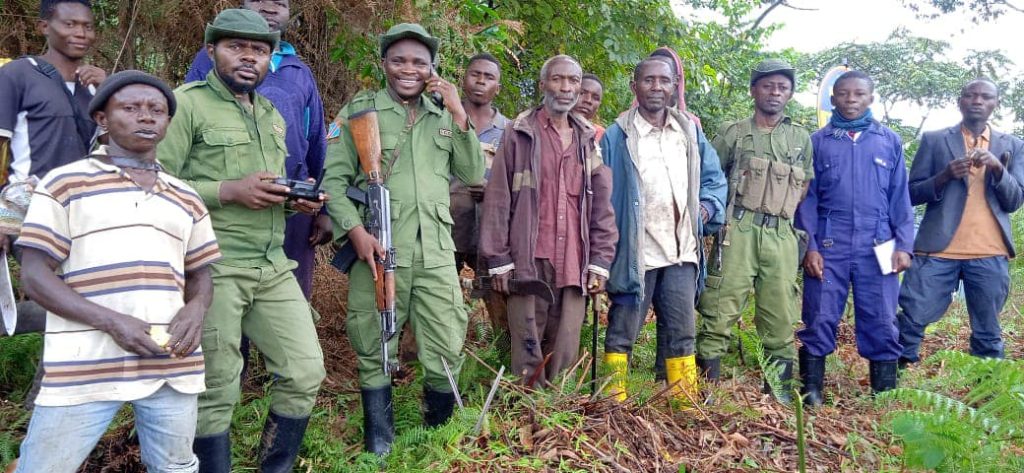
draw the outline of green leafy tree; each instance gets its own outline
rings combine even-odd
[[[882,115],[879,121],[899,132],[908,146],[914,142],[932,110],[947,106],[957,100],[961,88],[969,79],[985,74],[998,82],[1000,77],[1008,75],[1009,60],[1000,50],[972,51],[964,61],[960,62],[945,59],[951,47],[948,42],[913,36],[904,28],[898,28],[885,41],[862,44],[844,43],[806,57],[805,67],[819,73],[846,60],[850,67],[868,73],[875,81]],[[905,123],[890,115],[897,104],[915,104],[924,111],[919,123]],[[1007,91],[1010,87],[1010,83],[1001,83],[1001,88]]]
[[[919,17],[931,19],[941,15],[956,12],[970,13],[972,22],[978,23],[993,20],[1007,14],[1017,14],[1024,13],[1024,3],[1006,0],[900,0],[903,4],[918,14]]]

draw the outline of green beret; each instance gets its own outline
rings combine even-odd
[[[382,59],[385,56],[387,51],[393,43],[403,39],[413,39],[421,43],[427,47],[430,52],[431,60],[435,60],[439,44],[438,39],[430,35],[421,25],[413,23],[402,23],[392,27],[384,34],[380,36],[380,50]]]
[[[757,64],[751,71],[750,85],[753,86],[760,78],[775,74],[782,74],[790,80],[791,85],[795,87],[795,69],[786,61],[779,59],[766,59]]]
[[[280,39],[280,31],[271,31],[265,19],[256,12],[246,9],[227,9],[219,13],[213,22],[207,25],[204,37],[205,44],[213,44],[224,38],[237,38],[248,39],[268,43],[273,50],[277,49]]]

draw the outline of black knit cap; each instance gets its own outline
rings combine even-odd
[[[104,109],[107,102],[111,96],[124,87],[135,84],[142,84],[151,86],[158,89],[167,99],[169,116],[174,116],[176,108],[176,102],[172,90],[160,79],[147,73],[136,70],[124,70],[110,76],[103,81],[89,105],[88,112],[90,117],[96,112]]]

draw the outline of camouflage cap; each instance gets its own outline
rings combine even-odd
[[[413,39],[425,45],[430,52],[431,60],[435,60],[439,44],[438,39],[430,35],[421,25],[414,23],[402,23],[392,27],[384,34],[380,36],[380,47],[381,57],[385,56],[387,51],[393,43],[403,39]]]
[[[750,85],[752,86],[760,79],[767,76],[775,74],[781,74],[788,78],[795,88],[795,68],[787,62],[781,59],[767,59],[758,63],[751,71]]]
[[[280,40],[280,32],[271,30],[265,19],[256,12],[246,9],[226,9],[219,13],[213,22],[207,25],[204,37],[205,44],[212,44],[224,38],[242,38],[269,43],[272,49],[276,50]]]

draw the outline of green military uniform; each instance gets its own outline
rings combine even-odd
[[[213,70],[205,80],[184,85],[175,91],[178,111],[158,149],[158,158],[170,173],[184,180],[198,192],[211,213],[212,223],[224,258],[213,266],[214,299],[204,321],[202,344],[206,361],[206,390],[199,398],[199,419],[196,436],[219,434],[229,430],[233,409],[240,396],[239,376],[243,362],[239,347],[243,333],[258,346],[275,381],[270,388],[272,413],[300,419],[309,415],[325,371],[311,310],[291,270],[297,265],[284,254],[285,205],[279,205],[256,211],[237,204],[222,204],[218,196],[222,181],[241,179],[253,173],[264,171],[285,175],[285,121],[267,99],[253,92],[251,109],[240,103]]]
[[[344,196],[347,186],[366,187],[366,177],[359,166],[358,157],[345,121],[353,113],[370,108],[377,109],[385,174],[390,165],[391,170],[386,182],[391,198],[393,245],[396,249],[397,330],[409,321],[417,341],[419,358],[425,371],[424,386],[440,392],[452,392],[440,358],[447,360],[457,378],[464,357],[461,353],[468,321],[455,267],[449,192],[449,175],[468,183],[480,182],[485,167],[479,142],[473,130],[463,131],[453,122],[452,116],[429,100],[421,100],[414,106],[415,124],[405,132],[409,111],[386,91],[361,93],[338,114],[338,122],[342,124],[338,142],[329,145],[324,189],[335,196]],[[347,330],[357,355],[360,383],[363,388],[376,388],[389,385],[391,381],[383,374],[380,356],[380,321],[375,300],[374,283],[367,263],[359,261],[352,267],[349,280]],[[334,198],[327,204],[335,226],[335,234],[345,236],[350,229],[363,224],[362,211],[351,199]],[[390,354],[397,355],[398,336],[391,340]]]
[[[733,179],[734,173],[747,171],[750,158],[759,157],[772,162],[779,162],[803,169],[802,180],[789,176],[802,191],[803,184],[811,179],[813,173],[811,142],[808,132],[786,117],[772,130],[760,130],[751,117],[724,125],[712,142],[730,179],[730,201],[728,205],[728,246],[717,245],[711,256],[706,285],[698,306],[701,317],[698,325],[697,356],[704,360],[719,359],[726,353],[731,336],[731,330],[747,303],[751,290],[760,297],[756,297],[755,325],[767,355],[777,360],[793,360],[796,356],[793,327],[797,319],[798,289],[796,279],[798,260],[798,239],[792,224],[792,215],[771,216],[745,208],[735,202],[739,179]],[[767,168],[759,171],[770,174]]]

